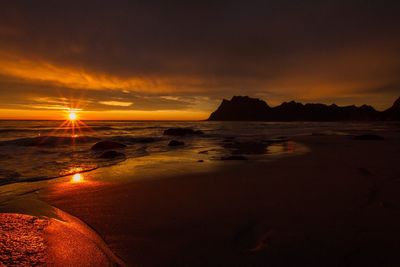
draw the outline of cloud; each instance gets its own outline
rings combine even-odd
[[[127,92],[126,90],[91,90],[82,88],[80,89],[73,89],[66,87],[39,83],[35,84],[25,81],[21,81],[15,78],[11,78],[0,76],[0,87],[5,88],[6,91],[11,93],[0,94],[0,102],[2,108],[8,108],[19,109],[24,108],[61,110],[71,108],[81,108],[85,110],[101,111],[110,110],[134,110],[138,111],[177,110],[189,110],[193,109],[197,106],[204,107],[210,102],[208,98],[197,96],[179,96],[150,93]]]
[[[105,105],[112,106],[129,107],[133,105],[133,103],[131,102],[115,101],[101,101],[98,103]]]
[[[290,99],[309,101],[332,101],[342,104],[353,100],[357,105],[366,102],[381,107],[391,104],[389,99],[398,93],[398,89],[375,91],[384,96],[374,98],[370,88],[382,88],[389,84],[397,84],[400,70],[400,34],[399,1],[362,1],[356,0],[338,1],[291,1],[287,0],[257,1],[172,2],[158,1],[85,1],[49,0],[35,1],[21,0],[17,1],[1,1],[0,8],[0,107],[14,108],[29,107],[55,107],[80,104],[91,110],[169,110],[210,112],[221,98],[237,94],[261,96],[269,102],[276,103]],[[51,99],[59,99],[61,103],[49,103]],[[115,103],[135,103],[129,106],[119,105]],[[70,103],[66,103],[62,98],[67,98]]]

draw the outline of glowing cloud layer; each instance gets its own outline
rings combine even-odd
[[[272,105],[291,99],[306,102],[336,103],[341,105],[369,103],[379,109],[387,108],[400,94],[400,50],[400,21],[399,17],[400,5],[398,1],[252,1],[218,1],[214,3],[174,3],[139,1],[97,1],[95,6],[92,1],[35,1],[3,1],[0,6],[0,118],[24,118],[24,110],[32,110],[39,118],[44,110],[60,111],[64,109],[78,106],[88,112],[86,117],[95,118],[98,111],[108,118],[152,118],[177,119],[206,118],[208,113],[216,108],[221,98],[236,95],[249,95],[262,98]]]

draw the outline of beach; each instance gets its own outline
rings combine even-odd
[[[398,254],[400,233],[397,229],[400,222],[399,210],[400,168],[398,161],[400,157],[400,139],[397,132],[381,133],[385,140],[358,140],[346,135],[311,135],[291,138],[291,146],[307,146],[307,151],[265,161],[244,160],[240,161],[198,162],[193,160],[184,162],[158,158],[139,165],[137,159],[128,160],[123,163],[84,174],[84,180],[73,182],[72,177],[66,177],[36,185],[29,183],[24,190],[33,189],[35,193],[26,194],[81,220],[98,234],[118,259],[128,266],[370,266],[397,266],[400,262]],[[27,196],[21,194],[2,204],[1,212],[20,212],[27,203],[12,205],[19,198]],[[25,214],[33,209],[25,209]]]
[[[0,2],[0,267],[50,266],[59,267],[370,267],[400,267],[400,1],[378,1],[356,0],[334,1],[263,0],[247,1],[163,1],[13,0]]]
[[[71,267],[355,267],[400,267],[400,1],[337,0],[305,1],[291,0],[205,1],[11,0],[0,2],[0,267],[40,266]]]

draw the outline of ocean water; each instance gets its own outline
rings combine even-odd
[[[292,153],[293,147],[290,143],[290,137],[298,135],[325,134],[354,134],[367,132],[398,131],[399,123],[378,122],[346,123],[322,122],[218,122],[196,121],[191,122],[163,121],[89,121],[81,122],[78,127],[67,126],[61,121],[0,121],[0,184],[48,179],[91,170],[113,164],[117,164],[127,158],[143,157],[147,156],[153,153],[170,153],[180,151],[186,151],[185,157],[196,161],[201,154],[204,161],[220,160],[225,157],[239,154],[251,158],[274,156],[278,154]],[[90,149],[95,143],[102,140],[110,140],[126,144],[127,148],[122,150],[126,158],[110,159],[100,159],[101,152],[95,152]],[[173,137],[163,135],[163,131],[174,127],[188,127],[203,131],[205,135],[185,137]],[[168,142],[172,139],[184,141],[186,146],[180,147],[169,147]]]

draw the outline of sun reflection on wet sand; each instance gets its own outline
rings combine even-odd
[[[73,175],[70,181],[72,183],[80,183],[84,182],[84,178],[82,174],[78,173],[77,173]]]

